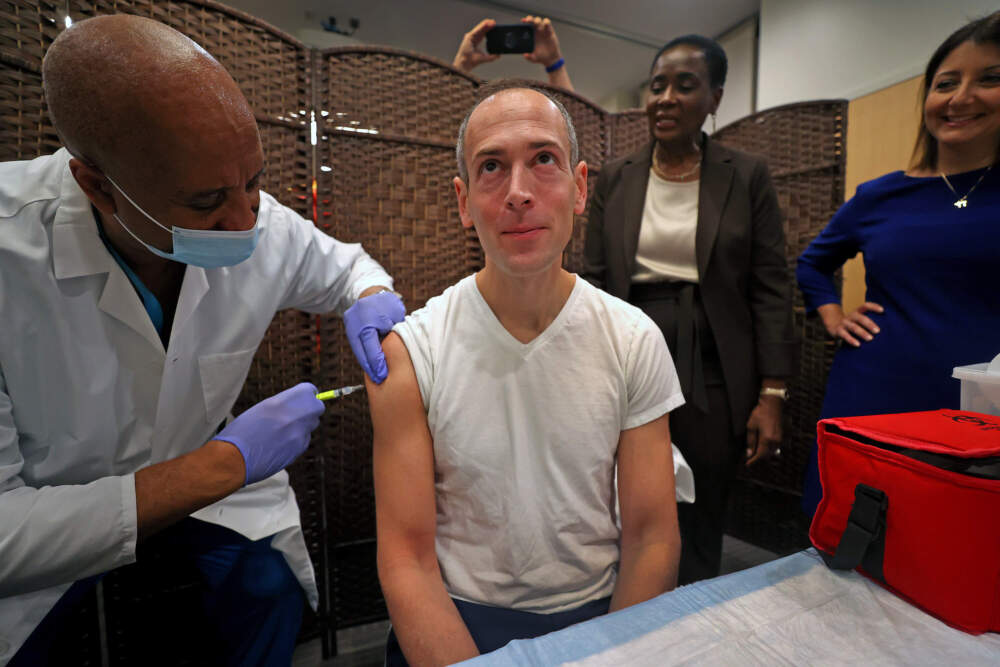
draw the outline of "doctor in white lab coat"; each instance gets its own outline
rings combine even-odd
[[[387,273],[356,244],[339,243],[257,188],[263,157],[252,111],[224,69],[197,45],[161,23],[118,14],[83,21],[64,32],[48,51],[43,69],[50,113],[67,149],[31,161],[0,163],[0,665],[38,662],[41,630],[74,584],[134,561],[137,542],[159,531],[190,525],[273,555],[295,584],[295,593],[264,627],[231,627],[218,648],[232,664],[275,664],[289,659],[300,618],[280,610],[302,606],[302,595],[315,606],[318,593],[299,523],[299,511],[284,468],[304,449],[323,409],[311,385],[302,384],[254,406],[220,430],[240,392],[256,349],[276,311],[286,308],[343,313],[352,345],[367,372],[378,382],[386,373],[377,337],[404,314]]]

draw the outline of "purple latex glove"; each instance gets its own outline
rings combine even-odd
[[[312,383],[301,383],[262,401],[251,407],[237,417],[213,439],[226,441],[236,446],[244,458],[246,470],[245,486],[271,476],[292,463],[308,446],[311,432],[319,425],[319,418],[325,408],[324,403],[316,398],[317,389]]]
[[[382,291],[360,299],[344,313],[344,320],[346,332],[351,348],[363,369],[376,384],[381,384],[387,376],[387,368],[380,341],[380,335],[387,335],[394,325],[404,319],[406,312],[402,301],[394,292]]]

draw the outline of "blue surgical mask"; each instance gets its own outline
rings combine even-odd
[[[203,268],[214,268],[236,265],[250,257],[256,247],[258,236],[258,227],[256,223],[250,230],[236,231],[198,230],[173,226],[169,229],[160,223],[144,210],[123,191],[117,183],[105,174],[109,181],[132,206],[159,227],[171,233],[173,242],[173,253],[167,253],[143,241],[125,225],[117,213],[113,214],[114,219],[138,242],[154,254],[163,258]]]

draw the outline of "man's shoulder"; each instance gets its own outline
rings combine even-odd
[[[44,156],[31,160],[0,163],[0,279],[24,284],[30,276],[46,274],[52,270],[51,241],[52,227],[63,207],[72,212],[86,199],[68,173],[68,154],[64,149],[54,155]],[[64,188],[71,184],[76,192],[63,192]],[[64,218],[71,220],[73,216],[67,213]]]
[[[417,380],[425,410],[428,408],[433,387],[437,377],[443,372],[441,366],[450,355],[454,355],[455,341],[463,335],[456,330],[462,326],[475,326],[479,314],[466,312],[470,287],[469,282],[475,279],[474,274],[449,287],[440,294],[429,299],[424,306],[408,314],[404,320],[396,324],[392,329],[405,349]]]
[[[64,148],[52,155],[42,156],[31,160],[0,162],[0,219],[14,218],[28,205],[39,202],[55,200],[60,197],[64,173],[69,157]]]
[[[658,357],[665,348],[663,335],[658,325],[641,309],[588,283],[581,286],[584,291],[580,309],[582,313],[577,316],[579,326],[575,330],[584,332],[592,349],[605,349],[615,353],[623,370],[630,365],[629,359],[650,359]]]
[[[310,231],[314,227],[313,223],[289,207],[283,204],[270,194],[261,189],[260,194],[260,205],[258,217],[258,222],[262,227],[274,230],[283,230],[279,232],[287,235],[295,230]]]
[[[656,328],[655,323],[639,308],[591,284],[582,278],[577,276],[582,291],[583,299],[598,316],[606,319],[611,326],[620,329],[634,330],[638,328]]]
[[[306,218],[265,191],[261,189],[259,209],[257,217],[258,237],[258,247],[251,256],[251,260],[237,265],[236,270],[255,271],[263,271],[268,274],[279,273],[285,275],[290,264],[301,260],[304,254],[318,243],[322,246],[326,235],[311,220]]]
[[[470,282],[474,282],[476,276],[470,275],[445,289],[442,293],[432,297],[421,307],[409,313],[403,321],[395,325],[394,329],[408,344],[413,335],[429,336],[432,330],[442,330],[452,318],[456,309],[461,309],[471,296],[470,291]]]

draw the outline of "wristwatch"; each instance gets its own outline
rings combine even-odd
[[[785,388],[765,387],[760,390],[760,396],[775,396],[780,397],[783,401],[787,401],[789,397],[789,390]]]

